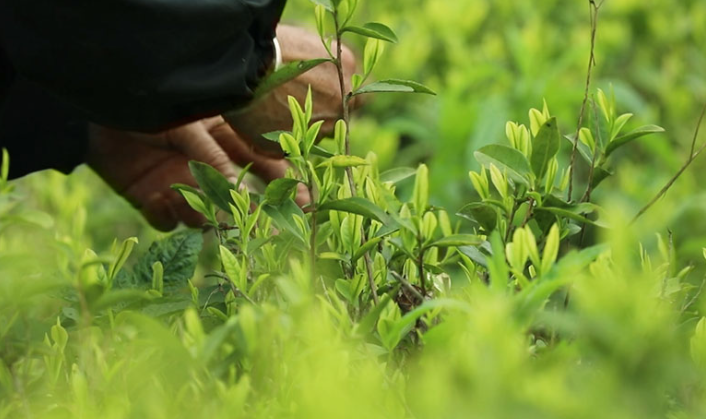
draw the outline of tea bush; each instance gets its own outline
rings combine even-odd
[[[588,89],[582,108],[572,106],[573,88],[555,114],[551,97],[538,109],[513,113],[513,120],[492,128],[492,140],[472,144],[474,163],[456,180],[454,163],[382,169],[376,153],[352,154],[357,137],[387,122],[351,120],[346,103],[355,96],[376,93],[434,93],[421,83],[393,78],[372,81],[373,70],[384,62],[383,51],[398,35],[381,22],[359,23],[366,13],[385,18],[388,5],[354,0],[316,0],[314,25],[329,48],[329,60],[340,67],[340,52],[330,48],[332,40],[363,38],[362,73],[353,77],[351,92],[342,92],[345,111],[332,139],[314,144],[321,124],[310,119],[314,96],[301,103],[291,97],[292,131],[266,135],[281,146],[293,170],[259,192],[228,181],[213,168],[195,161],[189,165],[200,188],[174,185],[188,203],[208,220],[203,231],[185,230],[159,237],[141,225],[113,219],[125,204],[111,199],[117,209],[98,205],[101,187],[83,173],[66,180],[51,174],[9,184],[6,179],[11,156],[3,154],[0,191],[0,418],[255,417],[435,417],[543,418],[646,417],[701,418],[706,412],[706,320],[701,296],[705,250],[701,243],[699,259],[686,263],[664,216],[654,208],[635,220],[638,207],[611,191],[625,185],[620,171],[634,174],[623,156],[651,137],[664,136],[662,127],[631,124],[650,115],[623,113],[623,88]],[[399,77],[429,76],[438,91],[451,88],[459,101],[466,89],[457,90],[438,74],[462,65],[447,49],[465,44],[452,25],[441,25],[442,16],[452,16],[459,31],[476,32],[493,11],[510,16],[520,12],[478,1],[478,16],[466,14],[466,3],[452,1],[445,5],[411,1],[411,16],[427,15],[437,32],[426,41],[443,46],[432,62],[418,61],[402,67]],[[463,182],[470,193],[458,197],[465,205],[451,206],[440,189]],[[571,26],[580,24],[570,18],[544,14],[544,4],[520,10]],[[296,63],[271,76],[281,82],[318,63]],[[300,209],[292,199],[303,184],[311,202]],[[564,51],[569,40],[560,38],[548,51]],[[644,9],[618,2],[614,13]],[[611,2],[590,9],[594,18],[611,7]],[[687,165],[699,154],[695,137]],[[516,42],[531,42],[529,34],[510,36]],[[376,105],[394,109],[383,95]],[[670,195],[657,209],[675,205]],[[546,74],[528,64],[528,74]],[[387,128],[394,139],[400,126]],[[460,116],[462,107],[443,117]]]

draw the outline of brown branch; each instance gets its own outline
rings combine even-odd
[[[690,166],[693,162],[706,148],[706,143],[699,148],[696,152],[694,152],[702,123],[706,114],[706,104],[705,104],[700,115],[695,131],[691,146],[691,153],[685,164],[680,169],[666,184],[655,197],[638,212],[633,219],[630,224],[632,224],[651,208],[654,204],[666,194],[681,176]]]
[[[570,174],[570,180],[567,201],[571,202],[573,193],[574,175],[574,171],[576,156],[578,150],[579,134],[582,126],[590,89],[593,69],[596,63],[595,54],[596,36],[597,32],[599,11],[603,4],[603,1],[597,4],[594,0],[589,0],[591,23],[591,31],[590,54],[587,73],[584,95],[580,112],[578,119],[576,134],[572,150],[571,159],[569,168]]]

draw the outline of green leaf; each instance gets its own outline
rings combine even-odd
[[[412,177],[416,175],[416,170],[412,168],[404,167],[397,168],[391,169],[380,174],[380,182],[390,182],[396,184],[402,181]]]
[[[487,269],[488,265],[487,256],[481,252],[479,248],[475,246],[463,246],[458,248],[458,251],[462,254],[466,256],[470,259],[475,263]]]
[[[606,227],[576,212],[574,212],[568,209],[552,207],[540,207],[535,209],[535,211],[544,212],[549,212],[557,216],[564,218],[570,219],[578,222],[587,224],[599,227]]]
[[[365,166],[369,165],[369,162],[361,157],[348,155],[336,155],[318,165],[318,167],[323,167],[330,163],[334,167],[339,168],[356,167]]]
[[[425,247],[431,248],[432,247],[443,248],[452,247],[471,246],[475,246],[479,245],[484,241],[477,236],[469,234],[453,234],[455,235],[448,236],[435,241]]]
[[[593,163],[593,158],[591,152],[588,147],[583,143],[579,140],[577,147],[577,149],[582,158],[584,159],[587,164],[592,165]],[[571,135],[567,135],[563,137],[568,140],[573,146],[576,142],[574,133]]]
[[[185,230],[173,234],[164,239],[154,242],[150,247],[147,253],[138,260],[134,270],[135,276],[140,284],[151,284],[154,263],[158,261],[162,263],[165,283],[184,283],[193,277],[198,262],[198,258],[203,245],[203,236],[199,230]]]
[[[381,314],[385,308],[389,303],[391,299],[389,295],[384,295],[381,299],[379,304],[371,309],[362,319],[358,324],[356,330],[358,334],[364,336],[372,333],[375,329],[376,324]]]
[[[114,280],[118,272],[123,266],[132,252],[134,246],[138,243],[138,239],[134,236],[123,241],[117,253],[114,261],[111,265],[109,270],[108,277],[110,281]]]
[[[328,211],[332,210],[345,212],[364,216],[369,219],[374,219],[386,225],[391,225],[396,224],[392,217],[380,208],[367,199],[359,197],[353,197],[344,199],[327,202],[318,208],[319,211]]]
[[[4,148],[2,150],[2,160],[0,166],[0,180],[3,184],[7,181],[9,174],[9,166],[10,162],[8,150]]]
[[[383,237],[375,237],[370,239],[362,246],[357,250],[351,259],[351,263],[354,263],[362,257],[370,250],[374,248],[382,241]]]
[[[592,181],[592,188],[594,189],[606,179],[614,174],[614,173],[611,172],[603,168],[599,167],[598,167],[594,169],[594,175]]]
[[[257,100],[276,88],[290,81],[312,69],[326,62],[330,62],[330,59],[312,59],[314,60],[294,61],[286,64],[260,82],[254,93],[254,96]]]
[[[280,205],[287,199],[291,198],[301,181],[289,178],[279,178],[269,183],[265,192],[265,196],[267,203],[276,206]]]
[[[475,222],[487,232],[490,232],[494,230],[497,224],[498,215],[499,213],[496,207],[483,203],[472,203],[463,207],[457,214],[460,216]]]
[[[652,134],[665,132],[664,128],[654,125],[648,125],[639,128],[624,135],[618,137],[610,143],[608,145],[606,149],[605,156],[606,158],[611,155],[614,151],[623,146],[639,138]]]
[[[452,309],[460,311],[469,312],[468,305],[456,300],[446,299],[435,299],[433,300],[424,302],[423,304],[406,314],[401,319],[397,320],[387,334],[388,338],[386,344],[388,350],[394,349],[415,324],[419,318],[428,313],[439,308]]]
[[[262,137],[270,141],[277,143],[279,143],[280,135],[285,133],[291,135],[292,133],[291,131],[277,130],[279,131],[274,131],[263,134],[262,133]]]
[[[219,171],[207,164],[196,161],[190,161],[189,166],[192,174],[196,180],[200,188],[213,203],[223,210],[229,213],[231,212],[230,205],[230,190],[234,189],[234,185],[227,180]]]
[[[95,311],[99,311],[120,305],[126,305],[137,301],[150,300],[151,298],[148,294],[141,290],[127,289],[121,289],[105,293],[93,303],[91,308]]]
[[[515,181],[528,185],[528,178],[532,171],[530,164],[526,157],[520,151],[508,146],[497,144],[492,144],[481,148],[474,153],[476,159],[483,165],[489,167],[493,164]]]
[[[247,279],[246,272],[244,272],[244,268],[233,253],[227,248],[221,245],[219,248],[219,252],[224,271],[227,276],[233,284],[237,287],[240,292],[245,293],[247,292]]]
[[[561,139],[556,118],[552,117],[542,125],[532,143],[532,153],[530,161],[532,169],[539,180],[543,177],[547,169],[549,162],[559,151]]]
[[[160,261],[156,261],[152,267],[152,290],[157,291],[160,295],[163,293],[164,285],[164,269],[162,264]]]
[[[294,220],[293,216],[297,215],[304,219],[305,219],[305,215],[299,206],[290,198],[285,200],[280,206],[264,205],[263,209],[273,220],[280,230],[289,231],[304,244],[308,246],[308,242]]]
[[[488,268],[491,288],[496,292],[504,292],[507,288],[509,276],[509,271],[505,257],[505,250],[501,236],[499,231],[495,230],[490,236],[489,240],[491,244],[492,254],[490,258],[487,258]]]
[[[200,195],[191,192],[183,189],[179,190],[179,191],[183,197],[187,202],[191,208],[200,213],[208,216],[208,209],[206,205]]]
[[[573,282],[577,274],[584,271],[588,265],[609,249],[607,245],[599,245],[584,249],[580,251],[572,251],[562,257],[552,268],[549,272],[543,274],[537,281],[533,281],[525,288],[521,292],[514,297],[518,300],[517,309],[518,318],[523,319],[527,319],[530,314],[536,310],[542,307],[549,297],[561,288]]]
[[[425,164],[421,164],[417,170],[413,192],[413,196],[412,200],[417,215],[421,217],[427,209],[429,202],[429,173],[428,168]]]
[[[334,154],[322,147],[317,145],[314,145],[311,150],[311,154],[317,156],[325,158],[330,158],[335,156],[335,154]]]
[[[333,12],[334,10],[333,3],[329,0],[309,0],[314,4],[323,6],[327,11]]]
[[[417,82],[397,79],[388,79],[369,84],[359,89],[353,93],[353,97],[362,94],[387,92],[390,93],[421,93],[433,95],[437,94],[429,88]]]
[[[383,24],[375,22],[367,23],[362,26],[347,26],[341,30],[342,33],[349,32],[367,37],[381,40],[393,43],[397,43],[398,39],[394,31],[387,26]]]

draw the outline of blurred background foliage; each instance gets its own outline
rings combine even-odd
[[[425,337],[425,352],[403,373],[394,363],[338,329],[335,320],[307,299],[278,308],[259,307],[248,326],[238,325],[241,336],[257,329],[249,344],[266,350],[247,353],[238,373],[263,365],[265,373],[244,380],[227,371],[204,373],[205,350],[183,319],[167,327],[146,318],[123,316],[105,336],[99,329],[71,333],[68,354],[38,347],[61,311],[60,288],[74,282],[85,250],[91,248],[103,256],[116,238],[139,237],[138,254],[162,234],[150,229],[131,206],[113,193],[85,166],[68,176],[46,171],[17,181],[12,197],[0,200],[0,418],[29,417],[83,418],[124,417],[402,417],[614,418],[641,417],[699,418],[705,414],[706,343],[698,343],[693,363],[694,319],[684,319],[680,304],[654,293],[656,271],[639,269],[638,241],[654,251],[655,266],[703,266],[702,251],[706,234],[706,191],[701,181],[706,161],[698,161],[632,230],[615,230],[607,240],[616,240],[616,262],[600,261],[577,280],[576,304],[565,314],[527,321],[513,317],[513,301],[476,286],[459,292],[458,299],[474,309],[458,312]],[[359,112],[351,128],[356,153],[374,150],[383,169],[429,163],[432,202],[453,212],[474,198],[467,171],[477,168],[472,152],[486,144],[504,141],[505,121],[527,122],[527,110],[546,99],[564,134],[573,133],[584,89],[590,34],[588,5],[585,1],[389,0],[361,2],[359,18],[383,22],[396,30],[401,42],[388,48],[375,76],[419,79],[440,93],[436,98],[410,100],[398,95],[378,96]],[[621,112],[634,112],[631,128],[651,122],[665,127],[667,134],[649,137],[616,153],[616,176],[605,182],[597,194],[598,201],[629,219],[685,162],[700,108],[706,98],[706,1],[607,0],[600,14],[595,85],[608,90],[612,84]],[[309,0],[290,0],[283,20],[314,28]],[[568,338],[547,351],[545,342],[527,342],[538,325],[550,325]],[[673,231],[678,262],[659,256],[653,234]],[[60,381],[45,380],[41,358],[66,360]],[[352,38],[349,42],[360,52],[363,46]],[[705,312],[698,301],[693,310]]]

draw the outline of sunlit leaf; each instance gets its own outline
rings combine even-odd
[[[529,162],[525,156],[520,151],[508,146],[496,144],[491,144],[476,151],[474,154],[477,160],[483,165],[488,167],[492,164],[499,168],[500,170],[505,172],[510,178],[517,182],[528,184],[528,177],[532,170]]]
[[[279,178],[269,183],[265,192],[265,196],[267,203],[276,206],[281,204],[287,199],[291,198],[301,181],[289,178]]]
[[[395,224],[394,220],[387,213],[367,199],[358,197],[353,197],[344,199],[331,201],[326,203],[318,208],[319,211],[324,211],[335,210],[354,214],[361,215],[367,218],[376,220],[386,225]]]
[[[326,62],[330,62],[330,59],[315,59],[311,60],[290,62],[284,65],[260,82],[254,93],[255,98],[259,98],[264,96],[271,91],[280,86],[290,81],[312,69]]]
[[[647,125],[649,126],[644,126],[624,135],[618,137],[609,144],[606,149],[605,156],[607,157],[611,155],[614,151],[623,146],[639,138],[652,134],[665,132],[664,128],[658,126],[652,125]]]
[[[560,145],[561,139],[556,118],[552,117],[541,126],[538,133],[532,142],[532,154],[530,159],[532,170],[537,177],[541,179],[544,175],[551,159],[558,153]]]
[[[387,26],[383,24],[375,22],[365,23],[363,26],[348,26],[342,29],[342,32],[349,32],[358,34],[366,37],[373,38],[393,43],[397,43],[398,39],[394,31]]]
[[[194,161],[190,161],[189,166],[192,174],[196,180],[200,188],[211,200],[214,204],[224,211],[230,213],[230,190],[234,189],[234,185],[230,182],[216,169],[205,163]]]
[[[384,92],[391,93],[421,93],[433,95],[437,95],[434,91],[418,82],[404,80],[388,79],[369,84],[359,89],[353,93],[353,96],[371,93],[380,93]]]

